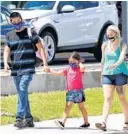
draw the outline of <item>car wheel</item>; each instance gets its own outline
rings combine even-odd
[[[97,61],[101,61],[102,56],[101,47],[102,43],[107,40],[106,36],[105,32],[106,34],[106,30],[105,28],[102,32],[102,33],[99,39],[98,44],[96,48],[94,48],[94,57],[95,57]]]
[[[55,56],[56,50],[56,42],[54,37],[52,33],[48,32],[44,32],[41,36],[43,38],[46,51],[47,59],[48,64],[51,64],[53,61]]]

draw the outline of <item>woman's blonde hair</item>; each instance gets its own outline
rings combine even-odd
[[[115,25],[111,25],[109,26],[108,27],[106,32],[109,30],[115,32],[120,40],[121,37],[119,28]]]

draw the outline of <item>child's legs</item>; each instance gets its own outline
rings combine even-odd
[[[73,102],[69,101],[70,102],[66,102],[65,110],[63,114],[63,120],[62,121],[65,126],[65,123],[69,114],[70,111],[73,104]]]
[[[86,109],[84,105],[84,102],[80,102],[82,103],[78,103],[79,108],[82,114],[84,121],[85,124],[88,124],[88,114]]]

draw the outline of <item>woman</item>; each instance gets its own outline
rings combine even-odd
[[[118,95],[124,115],[125,118],[124,129],[128,129],[128,103],[126,99],[126,92],[128,73],[128,68],[125,61],[125,57],[127,49],[127,46],[123,41],[120,36],[120,32],[118,28],[114,25],[112,25],[107,28],[106,34],[108,38],[108,41],[102,44],[102,62],[101,60],[102,67],[102,77],[101,75],[102,81],[104,94],[104,98],[103,115],[103,119],[102,123],[95,123],[96,127],[104,131],[106,131],[106,124],[110,110],[112,103],[114,92],[115,88]]]

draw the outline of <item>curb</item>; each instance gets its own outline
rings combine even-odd
[[[38,92],[46,92],[58,90],[64,90],[66,88],[65,77],[63,76],[56,76],[46,73],[42,72],[38,70],[38,72],[37,70],[35,75],[34,73],[34,76],[29,88],[29,93]],[[101,87],[100,80],[100,70],[86,70],[88,71],[84,74],[83,79],[84,88]],[[1,75],[1,95],[9,95],[16,94],[16,91],[15,86],[13,82],[13,80],[11,76],[8,75],[10,74],[4,74],[6,75]]]

